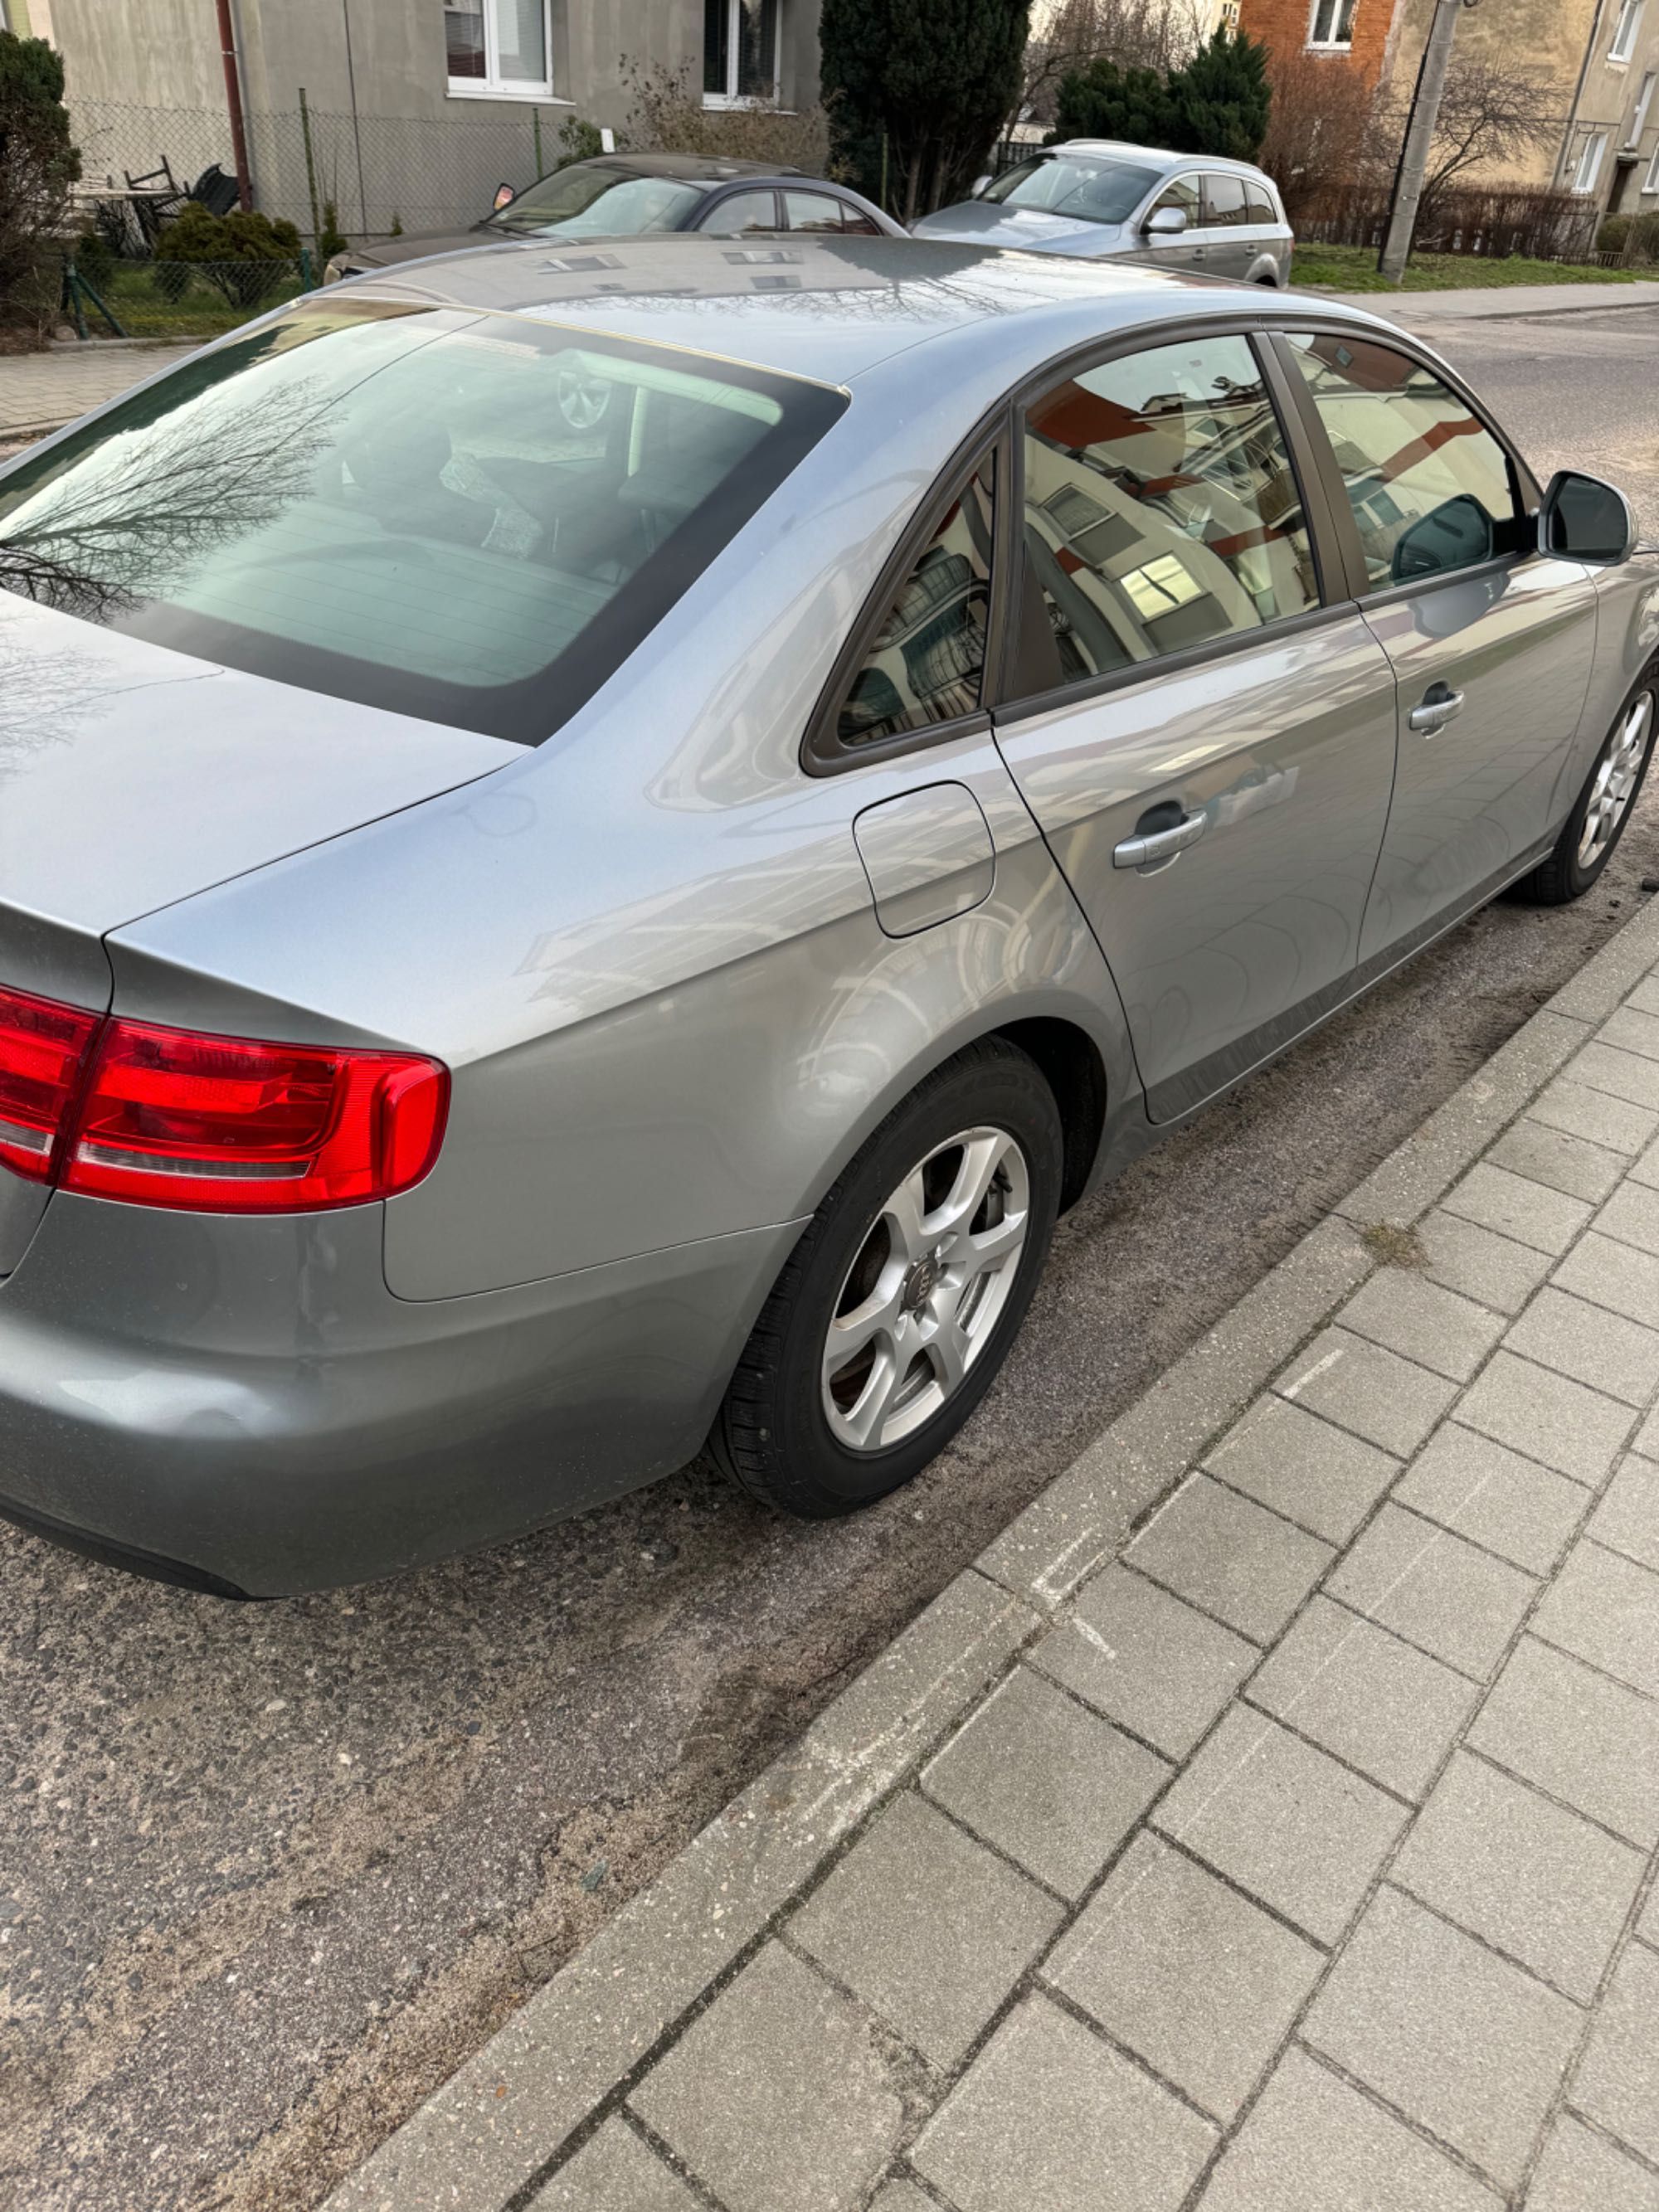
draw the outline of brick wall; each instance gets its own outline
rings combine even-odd
[[[1368,86],[1375,88],[1382,71],[1391,25],[1400,0],[1356,0],[1352,26],[1352,46],[1346,51],[1316,50],[1322,66],[1358,73]],[[1238,27],[1278,53],[1297,52],[1306,47],[1315,0],[1241,0]]]

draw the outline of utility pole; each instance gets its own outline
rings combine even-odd
[[[240,208],[243,212],[252,210],[252,198],[241,95],[240,71],[231,14],[231,0],[216,0]]]
[[[1434,138],[1461,8],[1473,0],[1437,0],[1408,121],[1388,234],[1378,264],[1381,273],[1393,285],[1401,282],[1410,253],[1431,148]]]

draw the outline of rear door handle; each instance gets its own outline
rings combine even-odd
[[[1409,729],[1414,732],[1431,734],[1437,732],[1460,713],[1464,704],[1464,693],[1452,690],[1443,682],[1431,686],[1420,704],[1410,711],[1407,718]]]
[[[1208,815],[1201,811],[1185,817],[1169,828],[1136,834],[1120,842],[1113,850],[1113,866],[1117,869],[1133,869],[1149,872],[1173,860],[1200,838],[1208,826]]]

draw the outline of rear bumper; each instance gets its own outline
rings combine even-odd
[[[392,1298],[383,1279],[381,1210],[374,1206],[283,1220],[175,1215],[58,1194],[17,1270],[0,1285],[0,1514],[118,1564],[230,1595],[292,1595],[396,1573],[578,1512],[684,1463],[700,1448],[750,1327],[801,1224],[790,1224],[682,1246],[505,1291],[420,1304]]]

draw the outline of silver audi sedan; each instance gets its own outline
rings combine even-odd
[[[1164,273],[898,240],[667,238],[566,254],[535,246],[383,272],[305,299],[217,343],[11,463],[0,494],[0,1512],[90,1553],[222,1594],[289,1594],[386,1573],[584,1509],[712,1449],[749,1490],[805,1516],[846,1512],[915,1475],[984,1396],[1020,1325],[1060,1211],[1498,890],[1569,901],[1605,866],[1647,768],[1659,684],[1659,563],[1637,557],[1620,495],[1574,474],[1541,489],[1499,424],[1418,342],[1360,313]]]

